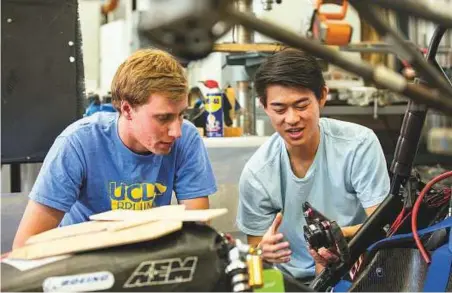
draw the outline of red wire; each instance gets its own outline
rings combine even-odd
[[[394,232],[395,227],[401,226],[400,225],[406,209],[404,206],[403,208],[391,226],[388,232],[389,235],[392,235]]]
[[[411,212],[408,212],[402,220],[395,226],[393,230],[390,234],[389,236],[392,236],[400,227],[411,214],[413,212],[409,211]]]
[[[434,178],[426,184],[420,193],[413,207],[412,213],[412,217],[411,221],[412,231],[416,244],[422,255],[426,263],[430,264],[430,258],[421,241],[417,231],[417,218],[420,206],[424,197],[433,185],[440,181],[444,179],[452,176],[452,171],[448,171]]]

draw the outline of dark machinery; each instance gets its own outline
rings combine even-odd
[[[303,212],[307,224],[303,227],[304,231],[304,237],[306,241],[313,249],[317,250],[323,247],[337,252],[340,258],[340,262],[344,263],[349,261],[349,254],[347,242],[342,233],[340,226],[335,221],[331,221],[313,207],[306,201],[303,206]]]
[[[244,292],[258,290],[266,286],[266,291],[275,291],[281,288],[285,291],[308,292],[313,290],[296,280],[282,274],[271,267],[262,263],[258,250],[227,235],[221,234],[206,225],[191,222],[187,222],[180,231],[176,232],[155,240],[103,249],[81,252],[69,256],[53,257],[49,259],[27,261],[3,259],[1,265],[2,278],[1,291],[11,292],[52,291],[66,292],[81,291],[111,291],[115,292],[136,291],[158,292],[169,291],[182,292],[186,291],[207,292]]]

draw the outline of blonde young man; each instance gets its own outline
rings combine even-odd
[[[118,69],[112,83],[113,104],[119,113],[109,113],[101,112],[75,122],[69,126],[57,137],[46,158],[30,195],[30,199],[15,237],[13,247],[20,247],[32,235],[63,225],[68,225],[87,221],[90,215],[114,209],[144,210],[157,206],[170,204],[173,190],[180,204],[184,204],[189,209],[204,209],[209,207],[208,195],[215,193],[217,189],[214,177],[204,144],[195,127],[182,119],[187,105],[187,80],[182,66],[169,54],[159,50],[148,49],[138,51],[128,58]]]

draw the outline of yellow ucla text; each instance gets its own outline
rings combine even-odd
[[[139,210],[143,210],[152,208],[155,197],[160,196],[166,192],[167,187],[159,183],[136,183],[128,185],[124,183],[110,182],[109,185],[109,195],[111,203],[111,207],[114,211],[116,209]]]

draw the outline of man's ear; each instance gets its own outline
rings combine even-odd
[[[327,97],[329,92],[329,88],[326,86],[325,85],[322,89],[321,95],[321,99],[319,100],[319,104],[320,108],[323,108],[324,107],[327,100]]]
[[[121,107],[120,105],[121,110],[121,114],[124,115],[124,116],[127,120],[131,120],[132,118],[132,113],[133,109],[129,102],[125,101],[121,101]]]

